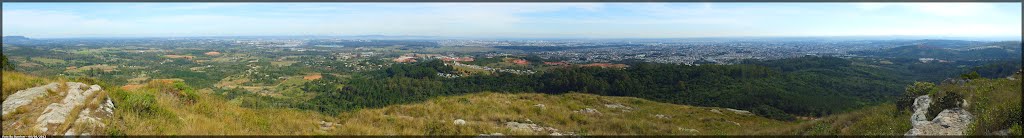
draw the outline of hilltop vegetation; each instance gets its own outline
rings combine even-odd
[[[695,135],[746,134],[759,133],[756,128],[767,128],[787,125],[792,123],[772,120],[747,113],[723,108],[701,107],[661,103],[631,97],[611,97],[577,93],[554,95],[532,93],[515,94],[486,92],[459,96],[436,97],[423,102],[366,109],[326,116],[318,113],[285,108],[246,108],[203,90],[196,90],[179,80],[155,79],[140,87],[127,90],[108,86],[105,82],[83,78],[74,80],[102,85],[115,105],[111,118],[102,120],[106,127],[95,132],[105,135],[196,135],[217,134],[240,135],[266,134],[275,135],[285,134],[298,135],[471,135],[500,133],[507,135],[548,135],[556,132],[567,135],[655,134]],[[5,126],[5,134],[36,134],[30,131],[9,131]],[[23,83],[18,80],[5,79],[4,83]],[[461,118],[467,123],[456,125],[454,121]],[[4,75],[20,74],[16,72],[8,72]]]
[[[108,135],[179,135],[183,134],[194,135],[222,134],[235,135],[283,135],[316,134],[316,121],[328,119],[316,113],[279,108],[271,109],[254,109],[241,107],[218,96],[211,95],[201,90],[195,90],[182,82],[176,81],[155,80],[148,83],[143,87],[135,90],[112,89],[111,96],[115,101],[116,106],[115,115],[116,120],[108,122],[112,127],[106,131]]]
[[[1021,42],[1017,41],[1008,41],[1006,42],[996,42],[980,44],[972,44],[969,46],[946,46],[945,43],[925,43],[898,47],[886,49],[852,52],[850,53],[854,54],[881,57],[904,58],[932,58],[948,60],[982,60],[1005,59],[1019,59],[1021,56]]]
[[[436,96],[419,101],[326,114],[271,106],[249,108],[206,90],[197,90],[180,81],[175,80],[155,79],[138,88],[127,90],[109,86],[101,81],[81,78],[72,80],[102,85],[116,104],[112,119],[104,122],[108,127],[104,130],[94,130],[110,135],[168,135],[235,134],[240,135],[265,134],[320,135],[478,135],[482,134],[527,135],[739,135],[759,134],[776,135],[902,135],[910,128],[909,113],[905,108],[886,102],[824,117],[789,121],[781,121],[751,114],[745,111],[714,107],[700,107],[658,102],[632,97],[604,96],[573,92],[557,94],[489,92],[479,92],[455,96]],[[1020,79],[994,79],[978,78],[962,84],[927,85],[923,83],[907,86],[905,91],[911,95],[929,94],[954,93],[962,94],[971,106],[969,110],[979,118],[972,126],[971,134],[988,134],[998,131],[1008,131],[1012,134],[1020,134]],[[8,84],[25,83],[29,80],[46,82],[50,80],[14,72],[4,72],[5,89]],[[12,134],[27,134],[27,131],[11,131]]]
[[[1009,78],[992,79],[984,78],[973,79],[963,84],[949,83],[936,86],[936,89],[930,95],[934,97],[951,98],[956,98],[949,100],[937,100],[935,104],[943,105],[948,104],[958,104],[962,100],[966,100],[967,110],[975,116],[975,121],[969,127],[967,134],[978,135],[987,135],[1003,131],[1015,135],[1020,135],[1024,132],[1021,128],[1024,124],[1022,120],[1023,115],[1021,103],[1022,83],[1020,74],[1016,74]]]
[[[820,57],[805,57],[738,65],[712,65],[696,66],[641,63],[626,69],[587,67],[556,68],[532,75],[520,75],[501,73],[453,78],[441,78],[434,74],[453,70],[436,60],[405,65],[399,64],[383,70],[345,80],[343,88],[332,84],[342,82],[333,76],[307,83],[307,91],[319,93],[309,103],[299,104],[299,108],[319,110],[328,113],[422,101],[438,96],[455,95],[485,91],[508,92],[538,92],[552,94],[566,93],[571,91],[601,95],[637,97],[655,101],[678,104],[735,108],[753,111],[759,115],[781,120],[794,120],[792,114],[807,116],[823,116],[849,110],[884,101],[898,94],[902,86],[909,82],[901,80],[892,72],[871,67],[854,65],[850,61],[838,58]]]
[[[436,97],[426,101],[404,105],[389,106],[377,109],[367,109],[341,114],[337,129],[332,132],[336,134],[381,135],[471,135],[500,133],[506,135],[548,135],[554,133],[584,135],[728,135],[753,134],[765,129],[791,124],[722,108],[689,106],[654,102],[637,98],[605,96],[577,93],[570,93],[554,95],[550,94],[524,93],[517,94],[484,92],[457,96]],[[532,124],[541,129],[520,129],[516,124]],[[458,119],[465,120],[464,125],[455,123]]]
[[[910,112],[898,110],[894,104],[888,103],[881,105],[866,107],[852,111],[801,122],[791,126],[772,128],[764,131],[764,134],[777,135],[872,135],[895,136],[902,135],[911,129]]]

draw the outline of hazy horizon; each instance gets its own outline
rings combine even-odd
[[[633,38],[703,38],[726,37],[863,37],[886,36],[917,36],[966,38],[1008,38],[1021,36],[1021,8],[1019,3],[413,3],[393,4],[371,3],[111,3],[4,3],[3,8],[3,35],[36,38],[129,37],[214,37],[237,36],[355,36],[366,35],[477,38],[593,38],[600,39]]]

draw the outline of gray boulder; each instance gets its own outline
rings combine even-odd
[[[927,109],[929,106],[931,100],[926,94],[925,96],[921,96],[915,99],[914,108],[914,112],[911,118],[913,128],[906,133],[907,136],[928,135],[963,135],[967,128],[968,130],[968,126],[973,120],[973,116],[967,111],[961,108],[946,109],[939,113],[935,118],[930,121],[926,119]]]

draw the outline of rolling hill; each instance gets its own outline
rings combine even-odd
[[[1021,56],[1021,43],[1018,41],[1008,41],[1006,42],[996,42],[958,46],[948,46],[952,44],[941,44],[925,43],[909,45],[886,49],[850,52],[853,54],[865,56],[895,58],[933,58],[945,60],[984,60],[1016,58],[1019,59]]]

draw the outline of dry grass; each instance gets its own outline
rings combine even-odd
[[[885,104],[881,105],[869,107],[841,114],[833,115],[815,120],[805,121],[797,125],[789,127],[781,127],[774,130],[764,131],[764,134],[775,135],[881,135],[885,136],[902,135],[911,128],[910,119],[910,112],[901,112],[897,110],[894,104]]]
[[[506,135],[547,135],[552,132],[519,131],[504,127],[505,123],[511,121],[525,123],[531,122],[540,126],[558,129],[560,133],[573,133],[585,135],[713,135],[722,134],[733,135],[754,133],[759,130],[791,124],[761,117],[734,113],[720,108],[698,107],[660,103],[634,98],[601,96],[575,93],[562,95],[480,93],[469,95],[437,98],[426,102],[416,104],[392,106],[380,109],[370,109],[339,115],[341,127],[331,133],[338,134],[377,135],[472,135],[496,133],[502,133]],[[601,114],[577,113],[573,112],[585,108],[597,109]],[[620,108],[609,108],[604,104],[620,104],[633,108],[627,111]],[[452,123],[456,119],[464,119],[468,124],[459,126]],[[657,114],[669,116],[667,119],[657,118]],[[700,132],[688,132],[683,129],[695,129]],[[710,111],[712,109],[721,110],[721,114]],[[543,108],[535,105],[544,104]]]
[[[41,78],[30,75],[25,74],[18,72],[6,71],[2,71],[2,98],[5,99],[10,95],[20,90],[38,86],[43,85],[49,82],[49,79]]]
[[[158,88],[167,86],[148,86],[128,93],[149,94],[155,95],[155,106],[165,111],[153,116],[140,115],[129,111],[118,109],[115,114],[116,118],[114,130],[107,132],[132,135],[304,135],[314,134],[320,120],[326,119],[317,113],[306,111],[299,111],[291,109],[251,109],[228,103],[225,99],[208,95],[199,95],[194,103],[189,104],[172,95],[160,94],[165,93],[152,88]],[[163,83],[150,83],[149,85],[160,85]]]

